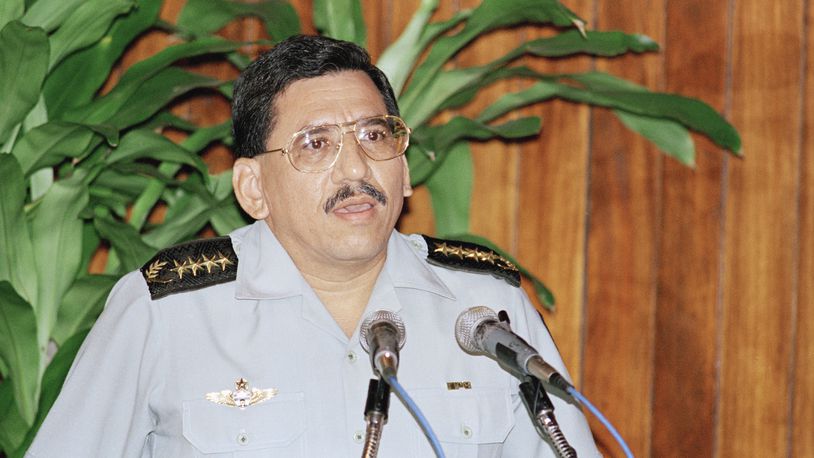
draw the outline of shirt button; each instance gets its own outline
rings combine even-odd
[[[468,439],[472,437],[473,433],[472,429],[468,426],[464,424],[461,429],[463,436]]]
[[[357,443],[362,443],[364,439],[364,434],[362,431],[358,430],[353,433],[353,441]]]
[[[356,353],[352,351],[350,351],[346,354],[346,358],[349,364],[350,363],[354,363],[357,361],[358,357]]]
[[[247,433],[246,432],[242,432],[238,434],[236,439],[238,444],[242,445],[243,446],[247,445],[249,442],[249,438]]]

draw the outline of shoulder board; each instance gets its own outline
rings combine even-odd
[[[428,247],[427,261],[431,264],[448,268],[481,273],[488,273],[507,282],[516,287],[520,287],[520,272],[514,264],[491,249],[477,244],[467,242],[438,239],[423,235]]]
[[[198,289],[235,280],[237,271],[238,260],[229,236],[215,238],[201,239],[166,248],[160,251],[140,269],[149,289],[152,299],[158,299],[171,294]]]

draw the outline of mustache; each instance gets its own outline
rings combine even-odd
[[[382,205],[387,205],[387,199],[383,192],[372,185],[364,181],[355,186],[344,185],[330,198],[326,202],[324,206],[324,210],[326,214],[328,213],[340,203],[345,200],[360,194],[364,194],[370,196]]]

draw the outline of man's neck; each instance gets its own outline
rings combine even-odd
[[[315,292],[345,334],[350,337],[353,333],[369,300],[376,282],[384,264],[385,257],[383,256],[374,263],[364,266],[353,266],[357,268],[346,271],[346,275],[326,277],[320,270],[313,271],[301,270],[302,275]]]

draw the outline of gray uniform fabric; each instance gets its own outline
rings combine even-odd
[[[144,278],[137,272],[126,275],[113,289],[104,312],[81,348],[61,393],[27,455],[31,457],[353,457],[361,454],[365,426],[363,414],[369,379],[373,377],[367,355],[359,344],[358,330],[348,340],[263,221],[232,232],[231,236],[239,261],[236,281],[151,300]],[[406,236],[394,231],[388,242],[388,257],[364,313],[386,309],[398,313],[406,325],[406,342],[400,357],[399,380],[427,417],[449,457],[555,457],[552,448],[538,437],[517,394],[517,382],[488,357],[467,355],[456,345],[453,325],[460,312],[477,304],[508,312],[514,330],[536,347],[550,364],[567,374],[551,337],[522,290],[486,274],[466,273],[427,264],[427,247],[421,236]],[[431,448],[412,417],[394,395],[379,457],[433,457]],[[560,425],[580,457],[599,456],[586,420],[578,408],[552,395]],[[235,381],[242,377],[254,388],[278,390],[275,398],[241,409],[208,401],[205,394],[235,389]],[[470,382],[472,388],[448,390],[447,382]]]

